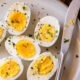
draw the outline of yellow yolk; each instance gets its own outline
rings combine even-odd
[[[40,40],[47,42],[51,42],[55,37],[55,28],[52,26],[48,24],[43,24],[45,25],[42,25],[39,31],[39,34]]]
[[[50,72],[51,72],[54,66],[53,60],[52,60],[50,56],[44,56],[42,57],[35,62],[33,66],[34,66],[35,70],[39,73],[38,74],[42,75],[46,75]]]
[[[35,56],[36,50],[34,45],[31,41],[24,39],[25,40],[20,40],[16,45],[16,49],[17,53],[25,58],[31,58]]]
[[[0,29],[0,39],[2,37],[3,33],[3,29],[1,27]]]
[[[1,77],[6,79],[7,78],[12,78],[18,74],[20,70],[20,68],[18,64],[14,61],[12,60],[10,60],[4,63],[4,64],[0,66],[0,75]]]
[[[21,12],[17,11],[15,11],[9,15],[9,19],[8,24],[16,31],[23,31],[26,26],[27,22],[27,19],[25,14]]]

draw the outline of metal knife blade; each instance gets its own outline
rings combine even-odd
[[[59,63],[57,73],[55,79],[56,80],[61,80],[62,73],[63,67],[64,66],[62,66],[64,61],[65,55],[66,55],[70,45],[72,36],[73,30],[74,29],[77,17],[80,7],[80,0],[73,0],[70,5],[67,11],[67,13],[65,19],[64,25],[62,38],[61,47],[60,55],[59,59]]]

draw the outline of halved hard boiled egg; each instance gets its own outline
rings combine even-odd
[[[6,17],[5,21],[6,19],[7,29],[8,27],[8,32],[13,35],[19,35],[26,31],[27,28],[30,20],[30,16],[31,14],[30,9],[27,5],[26,3],[21,2],[17,2],[11,6],[7,13]]]
[[[30,80],[48,80],[53,76],[57,69],[58,65],[58,58],[57,58],[54,56],[49,52],[45,52],[41,54],[40,55],[40,56],[35,59],[30,65],[27,71],[27,79]]]
[[[58,21],[55,17],[51,16],[47,16],[41,19],[40,20],[36,26],[34,33],[34,36],[37,41],[38,41],[41,46],[45,47],[49,47],[53,45],[56,41],[58,38],[60,30],[60,26]]]
[[[20,59],[17,57],[9,56],[11,57],[7,57],[0,60],[0,80],[12,80],[16,79],[22,74],[23,70],[23,65]]]
[[[6,35],[6,30],[5,26],[1,21],[0,24],[0,44],[5,37]]]
[[[37,42],[31,38],[26,36],[11,36],[6,40],[5,45],[6,48],[9,53],[9,54],[17,56],[21,58],[21,59],[28,60],[32,60],[36,58],[40,53],[40,48]]]

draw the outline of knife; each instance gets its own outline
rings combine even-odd
[[[56,75],[55,80],[61,80],[63,70],[63,66],[64,60],[65,58],[70,45],[73,32],[75,25],[78,14],[80,7],[80,0],[73,0],[70,5],[67,11],[67,13],[65,19],[64,25],[62,38],[61,47],[59,59],[59,62],[57,71]]]

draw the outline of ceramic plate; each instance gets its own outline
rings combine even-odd
[[[30,6],[31,10],[31,20],[28,28],[24,34],[28,36],[30,34],[32,34],[33,39],[34,37],[33,38],[34,29],[35,27],[40,18],[41,18],[47,15],[53,16],[57,17],[60,23],[60,27],[61,29],[59,37],[57,41],[53,46],[48,48],[48,51],[51,51],[53,54],[54,55],[60,56],[59,55],[61,40],[63,25],[65,17],[66,11],[67,11],[67,7],[63,4],[60,2],[56,0],[0,0],[0,20],[3,21],[4,21],[4,17],[7,11],[12,4],[17,1],[23,1],[25,2]],[[80,60],[78,56],[77,58],[77,55],[80,56],[79,51],[80,46],[79,33],[79,29],[80,29],[78,25],[76,23],[76,27],[74,31],[74,35],[72,39],[71,45],[69,49],[68,54],[64,63],[65,68],[64,66],[64,68],[62,80],[79,80],[80,78],[76,77],[79,75],[78,73],[80,62],[79,62]],[[16,80],[27,80],[26,76],[26,72],[28,67],[30,63],[31,62],[26,61],[23,61],[24,67],[25,68],[23,74]],[[0,49],[0,59],[7,56],[10,56],[5,49],[4,45],[5,39],[4,40],[1,44]],[[42,52],[46,51],[46,48],[41,47],[42,51]],[[54,76],[49,80],[54,80],[55,74]],[[7,34],[7,38],[9,35],[10,34]]]

